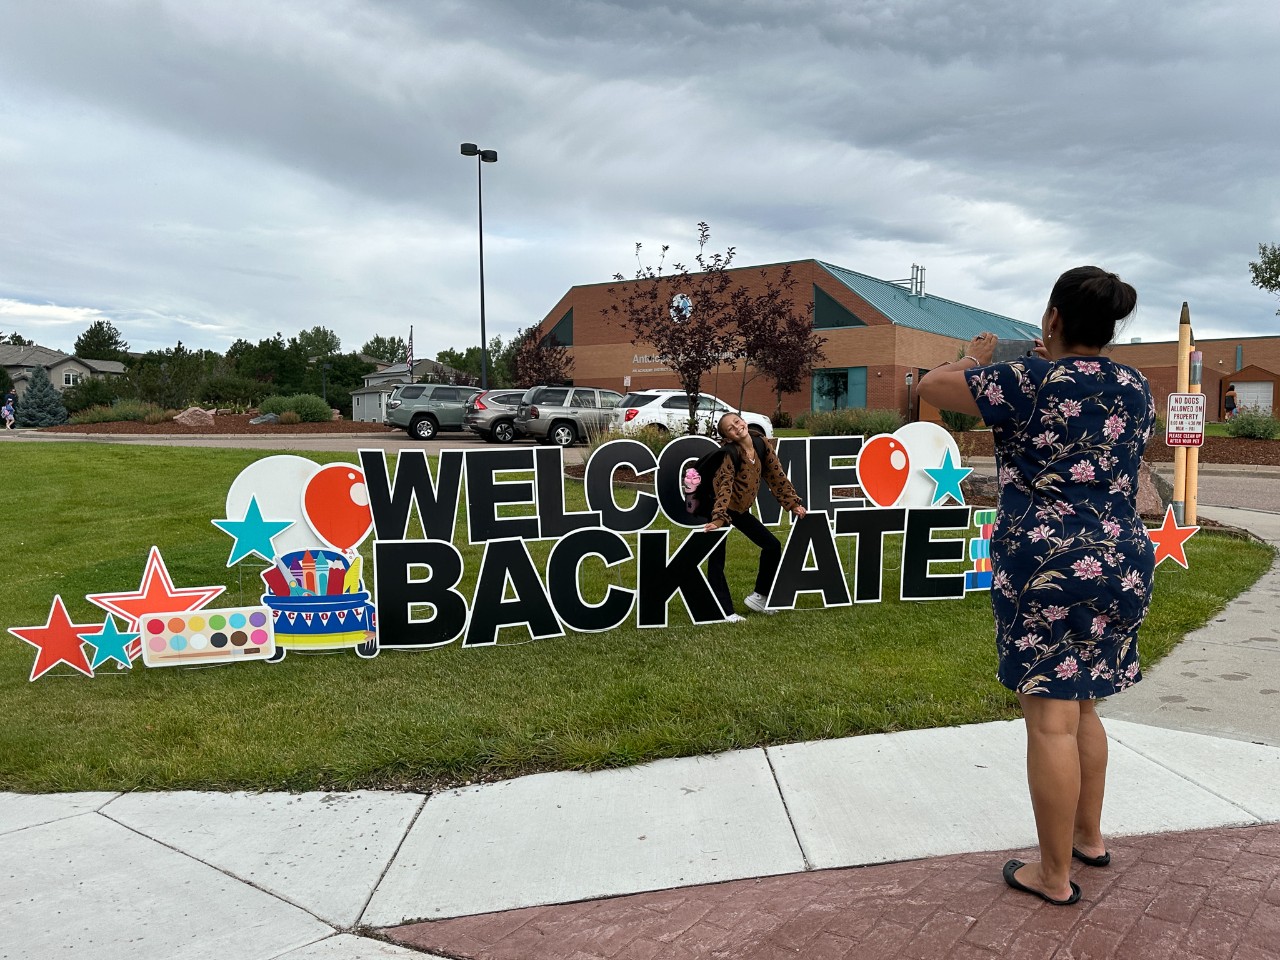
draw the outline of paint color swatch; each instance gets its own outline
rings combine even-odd
[[[243,607],[147,614],[140,623],[143,660],[147,667],[217,664],[248,660],[265,660],[274,654],[275,644],[272,611],[259,605]]]

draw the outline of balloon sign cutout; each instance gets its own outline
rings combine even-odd
[[[866,497],[878,507],[891,507],[902,494],[910,475],[910,459],[905,446],[892,436],[882,434],[872,438],[863,445],[858,456],[856,468],[858,481]]]
[[[325,542],[342,551],[350,551],[367,537],[373,525],[373,521],[364,474],[359,468],[350,464],[334,463],[320,468],[307,482],[303,495],[303,511],[308,524]]]

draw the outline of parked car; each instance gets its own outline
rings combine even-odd
[[[403,384],[396,387],[388,401],[384,424],[404,429],[412,437],[423,440],[432,440],[440,430],[463,430],[466,401],[479,392],[480,388],[440,384]]]
[[[590,387],[568,386],[535,386],[526,391],[519,403],[514,423],[517,435],[531,437],[543,443],[551,443],[567,447],[591,434],[602,432],[609,427],[611,413],[622,397],[615,391]]]
[[[662,388],[636,391],[626,394],[613,410],[612,427],[615,432],[631,432],[649,425],[669,432],[684,433],[687,429],[689,415],[687,394],[683,390]],[[748,411],[737,411],[735,407],[710,394],[703,393],[699,396],[696,416],[699,433],[708,433],[724,413],[737,412],[747,425],[749,431],[764,437],[773,436],[772,422],[768,416]]]
[[[489,390],[474,396],[465,403],[464,425],[488,442],[509,443],[516,438],[514,420],[517,408],[524,390]]]

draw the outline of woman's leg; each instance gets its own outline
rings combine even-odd
[[[1080,789],[1074,824],[1073,846],[1086,856],[1099,857],[1106,852],[1101,830],[1101,817],[1105,787],[1105,778],[1108,759],[1108,742],[1102,723],[1095,710],[1096,701],[1079,701],[1080,717],[1076,736],[1080,770]]]
[[[728,537],[727,533],[707,558],[707,578],[711,589],[722,609],[726,617],[735,612],[724,569]]]
[[[772,585],[781,558],[782,546],[776,535],[751,513],[733,514],[734,526],[762,550],[755,583],[755,591],[767,597]]]
[[[1057,899],[1067,899],[1071,894],[1069,875],[1072,857],[1071,849],[1078,802],[1081,792],[1081,757],[1077,738],[1081,719],[1081,702],[1018,694],[1027,728],[1027,772],[1041,855],[1039,863],[1029,863],[1019,871],[1018,880]]]

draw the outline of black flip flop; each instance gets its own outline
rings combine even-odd
[[[1111,858],[1110,852],[1105,852],[1100,856],[1094,857],[1084,854],[1073,846],[1072,851],[1072,856],[1079,861],[1088,866],[1095,867],[1105,867],[1109,865]]]
[[[1072,892],[1070,897],[1066,899],[1056,899],[1049,896],[1044,892],[1030,887],[1017,880],[1015,875],[1018,870],[1026,865],[1025,862],[1015,859],[1010,859],[1003,868],[1003,877],[1008,886],[1016,890],[1033,895],[1054,906],[1066,906],[1076,904],[1081,899],[1081,888],[1073,881],[1069,881]]]

